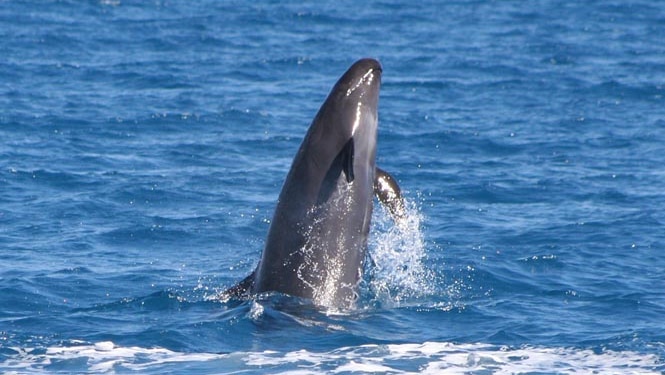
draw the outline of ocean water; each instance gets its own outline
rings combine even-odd
[[[0,1],[0,373],[206,373],[657,374],[665,372],[665,22],[665,3],[648,1],[449,1],[303,2],[117,1]],[[398,179],[409,205],[409,226],[397,229],[379,206],[374,215],[369,249],[375,264],[369,267],[356,309],[332,312],[289,296],[263,295],[248,301],[221,301],[217,294],[249,274],[258,262],[280,187],[307,127],[333,84],[352,62],[367,55],[381,60],[384,69],[379,114],[378,164]]]

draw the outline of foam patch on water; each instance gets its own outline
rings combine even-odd
[[[509,348],[486,344],[457,344],[441,342],[428,342],[420,344],[370,345],[347,347],[320,353],[303,350],[287,352],[270,351],[256,352],[241,352],[226,354],[200,353],[184,353],[158,348],[122,347],[110,342],[100,342],[95,344],[74,344],[64,347],[53,347],[43,350],[11,348],[17,352],[0,365],[0,370],[6,373],[35,373],[48,372],[55,364],[60,372],[79,372],[110,373],[132,371],[155,373],[196,368],[203,372],[233,372],[256,371],[275,373],[346,373],[350,372],[369,373],[375,372],[397,374],[464,374],[477,373],[508,374],[521,373],[540,374],[565,373],[588,374],[660,374],[665,368],[662,359],[653,354],[645,354],[629,351],[604,351],[599,353],[589,350],[535,347]]]

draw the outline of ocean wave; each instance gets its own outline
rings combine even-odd
[[[660,374],[665,368],[662,359],[653,354],[645,354],[629,351],[596,350],[559,347],[508,347],[481,343],[461,344],[446,342],[433,342],[381,345],[374,344],[344,347],[325,352],[315,352],[304,349],[284,352],[272,350],[225,353],[197,353],[179,352],[157,347],[120,346],[110,341],[91,343],[72,341],[65,345],[49,347],[44,349],[28,348],[11,348],[12,354],[0,365],[0,369],[9,373],[37,373],[45,371],[112,373],[130,371],[138,371],[144,373],[156,373],[186,368],[203,373],[301,373],[306,374],[333,373],[374,373],[409,374],[413,373],[432,374],[456,374],[485,373],[502,374],[525,373],[628,374]]]

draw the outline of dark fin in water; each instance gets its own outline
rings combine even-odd
[[[390,214],[396,222],[398,222],[406,218],[406,208],[401,194],[401,190],[394,177],[383,170],[377,167],[376,170],[374,184],[374,192],[379,200],[388,210]]]
[[[347,183],[351,183],[354,179],[354,171],[353,167],[354,159],[354,140],[352,137],[346,144],[341,152],[343,156],[343,169],[346,176]]]
[[[227,300],[233,298],[237,299],[241,299],[249,297],[254,283],[255,271],[254,271],[244,279],[240,282],[234,286],[226,290],[219,295],[222,300]]]

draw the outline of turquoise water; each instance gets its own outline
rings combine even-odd
[[[665,3],[641,1],[535,2],[382,2],[278,3],[71,1],[28,2],[0,1],[0,371],[20,373],[348,373],[357,372],[483,374],[633,373],[656,374],[665,372],[665,108]],[[249,301],[219,301],[217,294],[246,276],[258,262],[279,190],[308,125],[334,83],[353,61],[366,55],[380,59],[384,70],[379,115],[378,164],[398,178],[410,207],[408,228],[395,228],[380,208],[374,216],[369,250],[373,260],[356,310],[342,312],[328,311],[286,296],[265,295]]]

